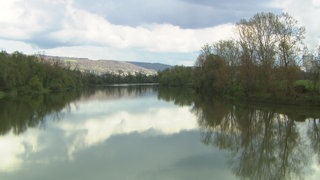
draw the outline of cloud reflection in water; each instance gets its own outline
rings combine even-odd
[[[30,163],[36,163],[41,164],[59,160],[67,161],[74,160],[75,153],[90,147],[97,145],[106,141],[113,136],[134,133],[143,133],[149,136],[158,136],[174,134],[184,131],[192,130],[198,128],[197,122],[194,114],[190,113],[190,107],[182,107],[174,106],[172,103],[160,101],[153,96],[147,93],[143,96],[130,95],[113,98],[108,97],[103,100],[103,93],[99,91],[92,96],[73,103],[61,112],[61,119],[58,121],[46,121],[45,130],[37,128],[30,128],[18,136],[11,132],[5,135],[0,137],[0,171],[11,172],[17,170],[25,164]],[[46,119],[52,119],[50,114]],[[50,154],[49,156],[44,154]]]

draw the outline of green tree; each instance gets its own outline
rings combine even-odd
[[[212,91],[218,94],[222,94],[226,91],[228,87],[229,75],[229,69],[226,61],[223,57],[216,55],[212,55],[214,54],[207,55],[201,54],[198,59],[202,63],[197,63],[198,65],[195,70],[195,76],[196,86],[198,90],[202,89],[206,89],[207,90]]]
[[[159,82],[161,85],[170,86],[192,86],[193,80],[193,71],[192,67],[178,66],[176,66],[171,69],[167,69],[161,72],[158,72]]]

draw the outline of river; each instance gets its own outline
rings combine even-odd
[[[255,104],[240,102],[232,102],[217,98],[196,95],[191,89],[159,88],[155,86],[131,86],[127,87],[109,87],[82,92],[57,94],[16,99],[0,99],[0,180],[66,179],[70,180],[91,179],[132,179],[136,180],[155,179],[168,180],[175,179],[188,180],[201,179],[320,179],[320,135],[319,108],[315,107],[284,106]]]

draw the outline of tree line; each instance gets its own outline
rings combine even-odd
[[[56,92],[74,90],[78,90],[90,86],[94,86],[118,83],[152,83],[157,82],[157,75],[149,76],[140,73],[133,75],[108,74],[98,75],[86,72],[82,72],[76,69],[72,69],[69,67],[65,66],[64,67],[60,61],[48,61],[39,56],[34,55],[30,56],[19,52],[15,52],[10,54],[4,51],[0,51],[0,97],[10,94],[14,96],[17,95],[26,95],[51,92]]]
[[[19,52],[15,52],[11,54],[4,51],[0,52],[0,91],[19,95],[30,94],[52,91],[58,91],[74,89],[82,87],[84,84],[84,80],[82,76],[81,72],[61,67],[58,62],[53,63],[49,63],[40,58],[36,56],[31,56],[25,55]]]
[[[319,74],[312,72],[320,72],[316,65],[313,71],[310,71],[308,77],[301,69],[301,57],[299,57],[303,52],[305,33],[305,28],[298,26],[298,22],[293,17],[286,13],[277,15],[272,13],[258,13],[251,18],[240,20],[236,25],[237,39],[231,40],[224,40],[211,44],[207,44],[203,46],[193,68],[183,67],[178,67],[159,74],[159,82],[168,81],[174,82],[181,74],[175,75],[177,69],[183,69],[191,72],[187,73],[180,71],[186,74],[192,74],[187,81],[192,82],[192,86],[199,91],[208,91],[215,94],[240,95],[244,95],[249,96],[258,94],[272,96],[290,96],[305,92],[310,89],[314,93],[319,94]],[[315,88],[308,89],[305,82],[313,82]],[[307,80],[305,81],[297,81],[299,80]]]

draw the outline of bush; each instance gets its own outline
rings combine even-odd
[[[296,93],[303,94],[307,92],[307,87],[306,89],[305,85],[297,85],[293,87],[295,88],[294,89]]]

